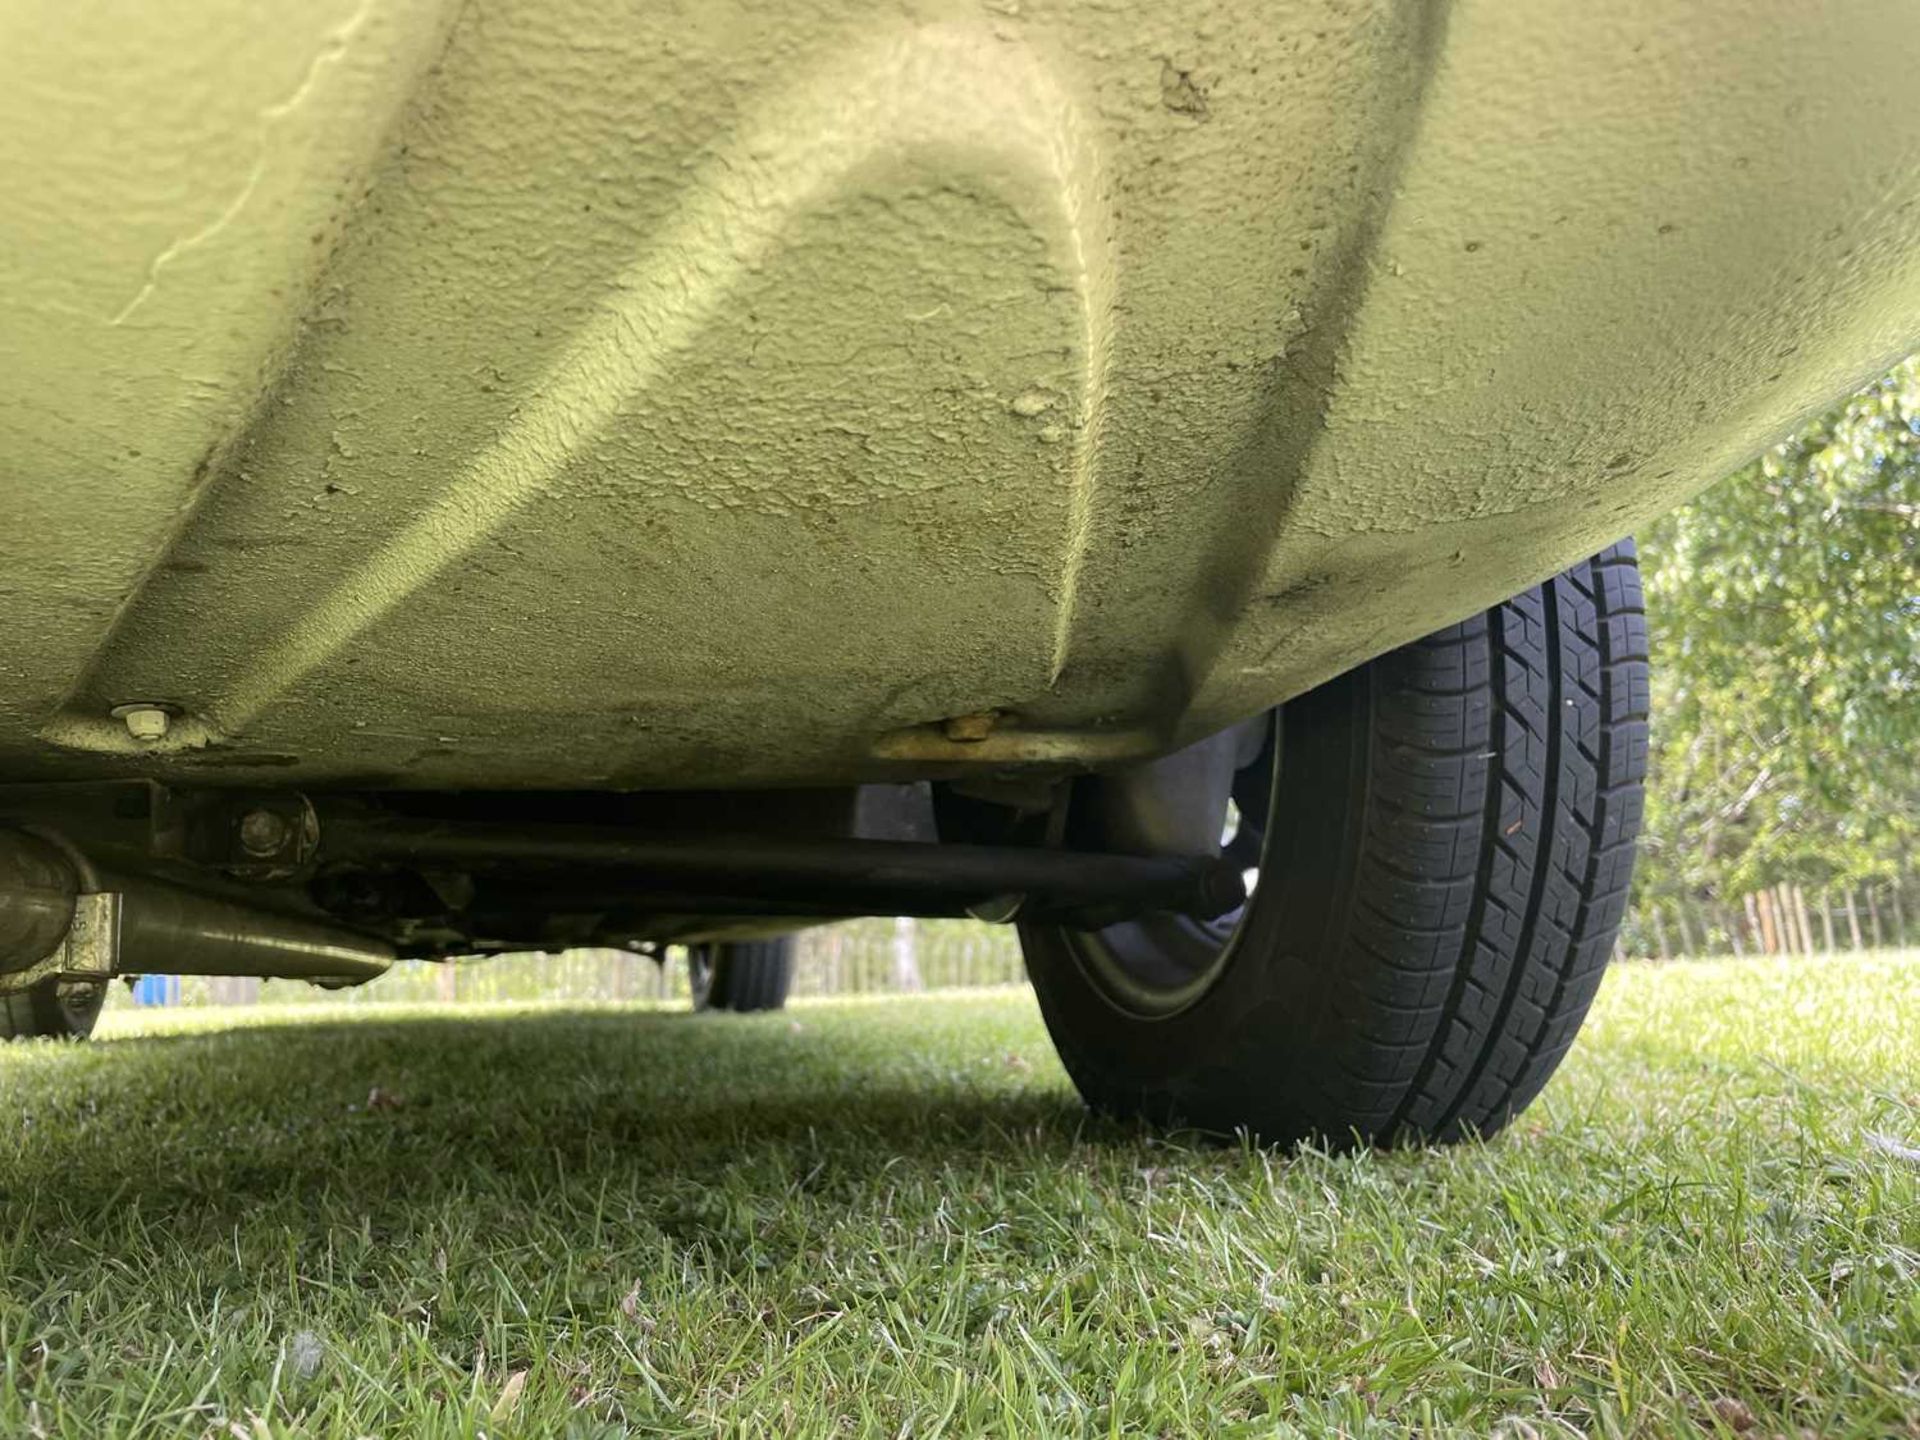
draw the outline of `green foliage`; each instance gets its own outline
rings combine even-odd
[[[1648,895],[1735,893],[1773,882],[1844,883],[1910,872],[1920,807],[1920,363],[1906,363],[1642,536],[1654,661],[1654,747],[1642,889]]]

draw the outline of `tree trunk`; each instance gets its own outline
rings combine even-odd
[[[892,941],[892,976],[894,988],[902,992],[919,992],[923,987],[917,957],[917,923],[911,916],[895,917]]]
[[[1751,891],[1742,896],[1745,917],[1749,934],[1760,953],[1764,955],[1772,953],[1771,947],[1757,896]]]
[[[1688,914],[1688,904],[1683,900],[1676,905],[1676,916],[1681,938],[1681,953],[1683,957],[1695,956],[1700,953],[1695,941]]]
[[[1866,895],[1869,914],[1870,930],[1873,948],[1877,950],[1884,947],[1884,935],[1880,913],[1872,886],[1867,886]]]
[[[1901,882],[1897,877],[1893,883],[1891,892],[1894,926],[1894,946],[1905,947],[1909,944],[1906,915],[1903,902]]]
[[[1824,944],[1826,953],[1831,956],[1836,950],[1836,943],[1830,890],[1823,887],[1820,893],[1820,911]]]
[[[1860,952],[1864,947],[1863,939],[1858,917],[1855,893],[1850,886],[1846,892],[1846,901],[1845,912],[1850,934],[1851,947],[1854,952]]]
[[[1791,888],[1792,896],[1804,954],[1811,955],[1817,953],[1811,926],[1809,910],[1803,887],[1796,883]]]
[[[1744,958],[1746,948],[1743,932],[1743,927],[1730,907],[1723,904],[1715,908],[1722,929],[1736,958]]]
[[[1760,915],[1764,950],[1769,956],[1783,953],[1783,937],[1775,899],[1770,890],[1763,888],[1757,893],[1756,899]]]
[[[1659,905],[1655,904],[1649,907],[1650,915],[1655,933],[1659,957],[1663,961],[1670,961],[1672,957],[1668,936]]]

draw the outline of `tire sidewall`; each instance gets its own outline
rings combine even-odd
[[[1312,1096],[1311,1064],[1327,1052],[1327,1021],[1335,999],[1332,968],[1311,962],[1337,944],[1335,925],[1353,881],[1352,846],[1341,842],[1354,817],[1348,790],[1364,760],[1366,681],[1364,671],[1341,677],[1286,707],[1273,814],[1259,883],[1217,975],[1202,994],[1173,1014],[1147,1016],[1121,1008],[1086,967],[1069,936],[1055,927],[1022,926],[1022,941],[1040,1007],[1068,1070],[1095,1108],[1141,1113],[1158,1122],[1225,1131],[1249,1125],[1271,1139],[1328,1130],[1332,1117],[1299,1101]]]

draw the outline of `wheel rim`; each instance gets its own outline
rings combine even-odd
[[[84,1035],[90,1032],[106,997],[106,986],[97,982],[67,981],[59,984],[55,989],[54,998],[62,1020],[71,1033]]]
[[[703,946],[693,946],[688,949],[688,967],[689,987],[692,1004],[695,1009],[705,1008],[709,1001],[712,979],[712,962],[710,950]]]
[[[1253,904],[1272,826],[1270,820],[1279,773],[1279,712],[1275,711],[1256,757],[1234,772],[1230,791],[1221,808],[1237,812],[1237,823],[1228,829],[1223,816],[1222,854],[1242,861],[1248,889],[1248,902],[1210,921],[1179,914],[1154,914],[1095,930],[1060,932],[1066,948],[1097,991],[1116,1009],[1143,1019],[1166,1019],[1190,1007],[1216,985],[1231,963]]]

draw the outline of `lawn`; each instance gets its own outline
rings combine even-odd
[[[391,1436],[757,1433],[1079,1435],[1558,1433],[1920,1436],[1920,1167],[1890,1144],[1920,1145],[1920,952],[1833,960],[1618,967],[1573,1058],[1537,1107],[1496,1141],[1436,1153],[1272,1154],[1089,1120],[1076,1105],[1025,992],[812,1005],[751,1020],[632,1008],[297,1011],[108,1016],[101,1044],[0,1050],[0,1435]]]

